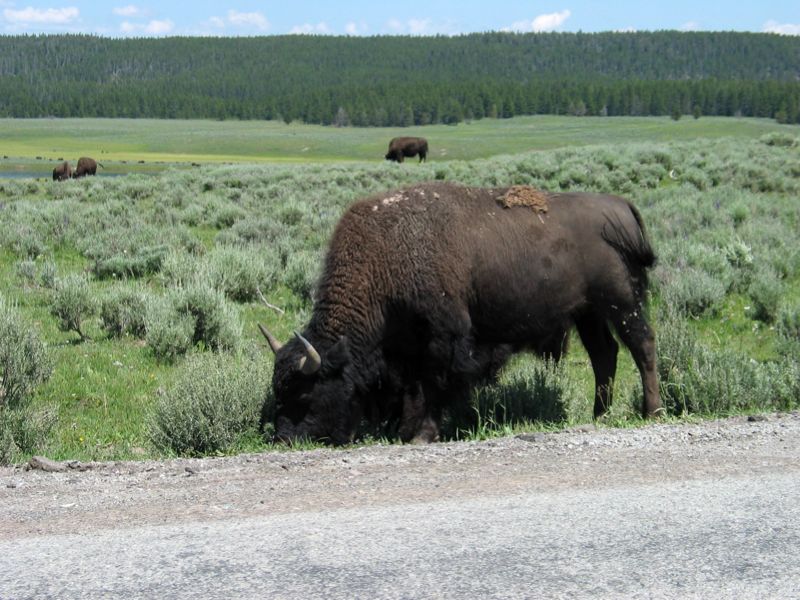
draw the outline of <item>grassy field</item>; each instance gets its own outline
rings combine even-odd
[[[0,163],[0,172],[20,164],[30,166],[39,157],[49,163],[61,157],[73,161],[83,155],[95,157],[112,168],[122,168],[115,163],[127,162],[129,170],[140,161],[148,163],[204,163],[281,162],[304,163],[382,160],[390,138],[400,135],[421,135],[428,138],[431,150],[428,160],[469,160],[503,154],[600,144],[653,143],[726,137],[749,140],[786,127],[769,120],[705,117],[697,119],[686,117],[678,121],[667,118],[584,118],[549,116],[535,116],[501,120],[486,119],[451,126],[441,125],[418,128],[340,128],[258,121],[189,121],[81,119],[0,119],[0,156],[9,156]]]
[[[255,429],[271,370],[271,354],[265,349],[254,324],[262,320],[284,340],[308,320],[315,280],[330,231],[347,205],[367,194],[434,178],[475,185],[525,184],[551,190],[593,190],[627,195],[641,209],[660,259],[652,275],[652,317],[658,333],[663,395],[672,416],[712,415],[791,408],[800,405],[800,251],[796,233],[800,225],[800,144],[797,129],[764,121],[712,119],[600,119],[537,117],[414,130],[430,139],[434,152],[428,164],[391,164],[380,159],[385,141],[397,131],[334,129],[267,123],[119,121],[4,121],[3,155],[92,154],[56,140],[107,140],[110,161],[177,157],[245,163],[173,168],[159,174],[68,181],[0,180],[0,295],[6,306],[0,313],[0,359],[22,346],[8,332],[18,327],[40,339],[53,369],[17,407],[0,409],[0,461],[17,460],[37,451],[62,459],[119,459],[187,453],[225,453],[269,447]],[[554,369],[525,356],[513,362],[498,384],[477,391],[475,400],[483,425],[471,436],[590,420],[592,370],[576,339],[565,363]],[[610,424],[636,423],[640,390],[631,357],[623,350]],[[287,313],[280,315],[259,302],[257,289]],[[209,442],[208,423],[228,423]],[[456,160],[456,150],[437,156],[442,147],[461,149],[469,160]],[[68,321],[78,314],[85,340]],[[283,153],[302,164],[269,160]],[[299,143],[317,148],[297,155]],[[346,157],[345,147],[362,158]]]

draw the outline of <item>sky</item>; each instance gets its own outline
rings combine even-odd
[[[393,2],[374,0],[299,0],[214,2],[202,0],[179,1],[169,0],[0,0],[0,34],[69,33],[87,33],[110,37],[202,36],[239,36],[299,34],[371,36],[376,35],[452,35],[488,31],[546,32],[647,31],[657,30],[770,32],[788,35],[800,35],[800,0],[742,0],[704,1],[672,0],[665,2],[618,0],[561,0],[543,2],[518,0],[440,0]]]

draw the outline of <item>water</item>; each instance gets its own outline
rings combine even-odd
[[[52,180],[52,172],[46,173],[39,171],[16,170],[12,171],[0,171],[0,179],[42,179]],[[99,171],[95,177],[118,177],[128,175],[129,173],[122,172],[108,173],[99,173]]]

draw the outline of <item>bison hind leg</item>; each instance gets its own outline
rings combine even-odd
[[[618,346],[604,317],[593,313],[585,315],[576,321],[576,326],[581,340],[589,356],[595,377],[594,417],[598,418],[607,412],[611,404],[612,398],[612,386],[616,370]]]
[[[616,330],[621,340],[630,351],[640,373],[644,395],[642,409],[642,417],[651,417],[659,415],[663,410],[660,398],[657,376],[655,336],[640,307],[632,310],[615,315],[612,320]]]

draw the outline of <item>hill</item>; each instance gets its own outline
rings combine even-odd
[[[376,37],[274,36],[243,38],[165,38],[115,39],[82,35],[0,36],[0,117],[110,117],[279,119],[309,123],[366,126],[404,126],[531,114],[624,115],[707,115],[771,117],[783,122],[800,122],[800,37],[748,33],[663,31],[623,33],[493,33],[430,37],[380,36]]]

